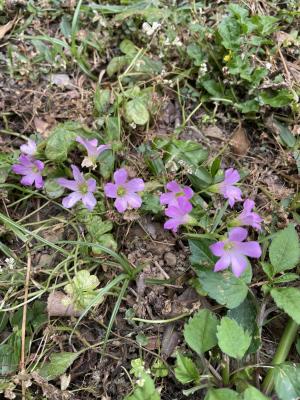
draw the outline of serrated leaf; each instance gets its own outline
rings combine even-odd
[[[79,352],[74,353],[68,352],[64,352],[60,353],[53,353],[50,357],[50,361],[45,363],[45,364],[37,370],[38,374],[48,381],[56,378],[63,374],[72,364],[80,354]]]
[[[204,400],[240,400],[240,398],[239,394],[234,391],[233,390],[224,388],[225,389],[209,389],[209,390],[206,395]]]
[[[198,383],[200,378],[200,377],[198,369],[194,362],[190,358],[185,356],[178,352],[177,351],[176,358],[176,365],[174,370],[176,379],[181,383],[184,384],[191,383],[189,382]]]
[[[143,102],[138,98],[137,98],[127,102],[125,108],[126,118],[129,123],[133,122],[138,125],[142,125],[146,124],[149,120],[150,117],[147,109]]]
[[[154,382],[150,376],[145,372],[141,372],[140,374],[139,381],[140,386],[136,387],[133,394],[124,398],[124,400],[159,400],[161,399],[159,394],[155,388]]]
[[[68,284],[65,286],[65,290],[68,294],[72,295],[76,294],[77,290],[79,292],[90,291],[94,290],[99,284],[100,283],[98,279],[95,275],[91,275],[89,271],[87,270],[80,270],[82,271],[78,271],[72,281],[72,284]]]
[[[184,337],[186,342],[193,350],[199,354],[201,354],[211,349],[217,344],[217,340],[216,335],[218,322],[217,318],[213,313],[206,309],[200,311],[191,318],[189,320],[184,327]]]
[[[290,287],[284,288],[274,288],[271,290],[271,294],[277,306],[285,311],[285,313],[289,315],[293,320],[300,324],[300,290],[296,288]]]
[[[218,344],[220,348],[223,352],[231,357],[238,359],[242,359],[249,347],[252,339],[249,333],[242,328],[236,321],[227,317],[223,317],[219,326],[218,327],[217,332]]]
[[[245,282],[241,279],[236,277],[229,271],[222,273],[218,273],[211,271],[200,271],[199,274],[199,279],[201,284],[203,288],[208,294],[212,298],[218,302],[219,304],[224,305],[228,308],[234,308],[240,305],[243,301],[247,295],[248,288]]]
[[[286,363],[277,366],[273,369],[275,369],[274,379],[275,381],[275,390],[280,400],[298,400],[300,396],[300,364]]]
[[[300,257],[300,247],[298,235],[296,229],[291,223],[288,227],[278,232],[273,239],[269,251],[269,255],[271,263],[274,268],[274,273],[282,272],[288,269],[294,268],[298,262]]]
[[[243,400],[268,400],[268,398],[258,390],[254,387],[251,386],[246,389],[243,394]]]

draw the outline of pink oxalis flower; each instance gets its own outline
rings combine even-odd
[[[104,190],[106,197],[111,198],[116,198],[114,204],[118,212],[123,213],[127,209],[136,209],[141,207],[142,201],[141,197],[135,192],[140,192],[144,190],[144,181],[139,178],[135,178],[128,181],[128,174],[126,169],[122,168],[115,171],[114,176],[114,183],[108,183],[104,186]]]
[[[248,260],[247,257],[258,258],[261,256],[261,248],[258,242],[254,241],[244,242],[247,237],[248,233],[246,229],[237,227],[230,230],[228,235],[228,239],[215,243],[210,246],[210,249],[214,255],[221,258],[215,263],[214,271],[220,271],[226,269],[231,266],[234,275],[238,277],[242,274],[245,269],[246,269]]]
[[[215,185],[214,186],[214,191],[218,192],[223,195],[225,199],[228,199],[230,207],[233,207],[236,201],[242,201],[242,193],[240,189],[233,184],[237,183],[240,179],[240,176],[237,170],[233,169],[234,168],[230,168],[225,171],[225,176],[224,181]]]
[[[74,165],[70,165],[72,169],[74,180],[70,180],[63,178],[57,179],[57,182],[62,186],[73,191],[73,192],[63,199],[62,203],[65,208],[70,208],[74,206],[78,201],[82,201],[82,202],[87,209],[92,211],[96,204],[96,200],[93,194],[96,190],[96,183],[95,179],[91,178],[86,180],[83,175],[84,174],[80,172],[79,168]]]
[[[20,149],[22,153],[27,155],[29,156],[33,156],[35,155],[37,151],[37,147],[36,143],[32,139],[28,139],[27,144],[24,144],[20,146]]]
[[[160,204],[164,205],[173,206],[177,206],[178,204],[178,199],[181,198],[185,198],[186,200],[190,200],[193,196],[193,191],[190,187],[186,186],[182,187],[175,181],[172,181],[168,183],[167,182],[166,189],[170,192],[164,193],[160,196]]]
[[[192,210],[192,206],[190,202],[186,199],[183,197],[179,197],[177,200],[177,205],[172,205],[168,207],[165,211],[165,215],[171,218],[169,220],[165,222],[164,227],[165,229],[169,229],[173,231],[175,234],[177,231],[179,226],[187,224],[192,223],[193,219],[189,214]]]
[[[19,175],[24,175],[20,183],[26,186],[30,186],[34,184],[37,189],[43,188],[44,184],[42,176],[42,172],[44,168],[44,164],[41,160],[36,160],[29,156],[24,154],[19,157],[19,163],[12,166],[12,171]]]
[[[254,201],[250,199],[246,199],[243,205],[243,210],[240,214],[236,219],[235,221],[240,225],[249,226],[253,227],[254,229],[261,230],[261,223],[263,220],[257,213],[253,212],[252,211],[255,206],[255,205]]]
[[[98,156],[104,151],[110,148],[112,146],[108,145],[99,145],[98,147],[98,143],[97,139],[88,140],[88,139],[77,137],[76,140],[79,143],[83,146],[84,146],[87,151],[87,156],[83,159],[82,166],[83,167],[91,167],[95,168],[96,166],[96,161]]]

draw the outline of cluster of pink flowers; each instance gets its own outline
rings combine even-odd
[[[189,200],[193,197],[193,190],[187,186],[181,187],[176,181],[172,181],[166,184],[166,188],[169,192],[163,193],[160,197],[160,205],[167,205],[167,208],[165,210],[165,215],[171,219],[165,222],[164,227],[165,229],[169,229],[176,233],[180,225],[185,225],[193,222],[193,219],[190,215],[192,209],[192,205]]]

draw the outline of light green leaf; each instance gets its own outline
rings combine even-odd
[[[79,352],[74,353],[68,352],[64,352],[60,353],[53,353],[50,357],[50,361],[46,363],[38,369],[37,373],[48,381],[56,378],[63,374],[72,364],[79,355]]]
[[[298,400],[300,397],[300,364],[287,363],[286,364],[282,364],[275,367],[275,390],[280,400]]]
[[[50,178],[45,181],[44,189],[47,195],[50,199],[55,199],[61,197],[64,192],[64,188],[60,185],[57,183],[56,179],[52,179]]]
[[[137,98],[127,102],[125,108],[126,118],[129,123],[133,122],[138,125],[142,125],[146,124],[149,120],[150,117],[147,109],[143,102],[138,98]]]
[[[300,257],[300,247],[299,240],[297,232],[291,223],[288,227],[278,232],[275,236],[270,246],[269,253],[271,263],[274,268],[274,273],[281,272],[288,269],[294,268],[298,262]]]
[[[225,389],[209,389],[209,390],[206,395],[204,400],[240,400],[240,398],[239,394],[234,391],[233,390],[224,388]]]
[[[94,96],[94,105],[96,110],[101,117],[107,110],[110,104],[110,90],[108,89],[100,89],[97,85]]]
[[[198,383],[200,378],[200,377],[198,369],[194,362],[188,357],[184,356],[179,352],[177,352],[176,357],[176,366],[174,370],[176,379],[181,383],[184,384],[191,383],[189,382]]]
[[[72,284],[68,284],[65,286],[65,290],[68,294],[72,295],[76,293],[76,291],[89,291],[95,289],[99,285],[99,281],[97,277],[95,275],[91,275],[89,271],[87,270],[80,270],[82,271],[78,271],[72,281]]]
[[[294,99],[295,101],[294,95],[292,92],[287,89],[282,89],[279,91],[274,93],[274,94],[270,92],[262,92],[259,97],[263,104],[269,105],[275,108],[280,107],[288,106]]]
[[[254,387],[251,386],[246,389],[243,394],[244,395],[243,400],[268,400],[268,398],[258,390]]]
[[[199,274],[199,279],[201,284],[203,288],[208,294],[212,298],[218,302],[219,304],[224,305],[228,308],[234,308],[240,305],[246,297],[248,292],[248,288],[245,282],[241,279],[236,277],[229,271],[222,273],[218,273],[211,271],[200,271]]]
[[[283,143],[284,144],[290,148],[292,148],[295,146],[296,142],[296,138],[292,133],[288,127],[288,126],[282,124],[276,120],[274,118],[274,122],[276,126],[277,126],[279,130],[279,134],[281,139]]]
[[[277,306],[282,309],[295,321],[300,325],[300,291],[298,288],[290,287],[286,287],[284,288],[274,288],[271,290],[271,294]]]
[[[219,326],[218,327],[217,332],[218,344],[220,348],[223,352],[231,357],[238,359],[242,359],[249,347],[252,339],[249,333],[242,328],[236,321],[231,319],[227,317],[223,317]]]
[[[213,313],[206,309],[200,311],[191,318],[189,320],[184,327],[184,338],[187,343],[193,350],[199,354],[203,353],[211,349],[217,344],[217,340],[216,335],[218,322],[217,318]]]
[[[67,121],[67,122],[59,124],[52,130],[50,135],[47,141],[45,150],[45,154],[48,159],[52,161],[61,162],[66,160],[68,156],[68,152],[74,144],[76,137],[83,133],[82,127],[79,123],[71,121]]]

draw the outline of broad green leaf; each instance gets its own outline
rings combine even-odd
[[[199,266],[201,267],[206,266],[210,267],[214,265],[217,260],[217,259],[212,253],[209,247],[213,242],[212,240],[204,239],[195,240],[197,239],[192,239],[188,241],[189,243],[190,250],[192,254],[191,259],[190,257],[191,262],[195,267]]]
[[[291,223],[288,227],[278,232],[273,239],[269,250],[269,254],[271,263],[274,268],[274,272],[275,274],[295,267],[298,262],[300,258],[300,247],[298,235],[296,229]]]
[[[218,302],[219,304],[224,305],[228,308],[235,308],[239,306],[243,301],[246,297],[248,292],[248,288],[245,282],[241,279],[236,277],[229,271],[222,273],[218,273],[211,271],[199,271],[199,279],[201,284],[203,288],[208,294],[212,298]]]
[[[44,189],[46,193],[46,194],[50,199],[54,199],[58,198],[62,196],[64,192],[64,188],[62,186],[57,183],[56,179],[52,179],[50,178],[45,181]]]
[[[300,325],[300,291],[298,288],[290,287],[286,287],[284,288],[274,288],[271,290],[271,294],[277,306],[282,309],[295,321]]]
[[[48,159],[52,161],[61,162],[66,160],[68,156],[68,152],[74,144],[76,137],[82,134],[83,128],[78,122],[68,121],[67,122],[59,124],[52,130],[46,144],[45,154]]]
[[[150,117],[147,109],[143,102],[138,98],[137,98],[127,102],[125,108],[126,118],[129,123],[133,122],[138,125],[142,125],[146,124],[149,120]]]
[[[100,154],[97,160],[99,164],[99,167],[101,175],[104,179],[109,179],[112,174],[114,170],[115,160],[115,154],[110,150],[106,150]]]
[[[282,89],[279,91],[274,93],[268,92],[261,92],[259,97],[263,104],[269,105],[275,108],[280,107],[288,106],[294,100],[294,94],[290,91],[287,89]]]
[[[246,389],[243,394],[243,400],[268,400],[268,398],[258,390],[255,387],[251,386]]]
[[[110,90],[108,89],[100,89],[98,85],[97,87],[94,95],[94,106],[99,115],[102,116],[107,110],[110,104]]]
[[[224,388],[225,389],[209,389],[204,399],[205,400],[240,400],[240,398],[239,394],[234,391],[233,390]]]
[[[0,375],[5,376],[14,373],[17,369],[20,361],[21,349],[21,329],[17,329],[15,328],[15,332],[11,334],[9,338],[5,343],[0,345]]]
[[[39,368],[37,372],[41,376],[47,380],[47,381],[52,380],[58,377],[64,373],[69,368],[79,355],[81,353],[75,352],[77,353],[65,352],[51,354],[49,362],[44,363],[44,365]]]
[[[124,400],[159,400],[161,399],[159,394],[155,388],[154,382],[150,376],[146,373],[142,372],[139,379],[139,384],[140,386],[137,385],[132,395],[128,396],[125,397]]]
[[[198,165],[204,161],[208,159],[208,151],[200,144],[193,141],[185,140],[187,141],[174,139],[168,143],[165,147],[167,154],[166,161],[173,160],[173,159],[179,163],[183,161],[189,164],[194,166]]]
[[[217,318],[213,313],[206,309],[200,311],[191,318],[189,320],[184,327],[184,337],[186,342],[193,350],[199,354],[201,354],[211,349],[217,344],[217,340],[216,335],[218,322]]]
[[[184,384],[191,383],[189,382],[198,383],[200,378],[200,377],[198,369],[194,362],[188,357],[185,356],[178,352],[177,351],[176,358],[176,365],[174,370],[176,379],[181,383]]]
[[[219,98],[223,98],[225,97],[224,92],[224,86],[218,82],[214,80],[206,80],[202,82],[202,86],[205,88],[208,93],[214,97]]]
[[[280,137],[283,143],[284,144],[290,148],[292,148],[294,147],[296,143],[296,139],[294,135],[292,134],[290,130],[287,126],[282,124],[276,120],[274,120],[275,125],[278,127],[279,131]]]
[[[275,367],[275,390],[280,400],[298,400],[300,397],[300,364],[289,363],[285,363]]]
[[[218,344],[220,348],[223,352],[231,357],[238,359],[242,359],[249,347],[252,339],[249,333],[242,328],[236,321],[227,317],[223,317],[220,324],[217,329]]]
[[[138,48],[135,46],[133,42],[128,39],[124,39],[120,44],[120,49],[124,54],[133,56],[138,52]]]
[[[111,77],[115,74],[121,72],[121,70],[131,62],[132,58],[133,57],[129,56],[123,55],[124,56],[113,57],[110,61],[106,68],[107,74],[110,78]]]

